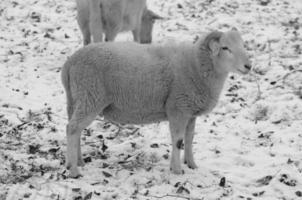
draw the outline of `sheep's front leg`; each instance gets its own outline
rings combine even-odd
[[[179,115],[174,115],[169,118],[169,125],[171,134],[172,142],[172,152],[170,168],[172,172],[176,174],[180,174],[184,173],[182,169],[181,168],[180,154],[181,146],[183,142],[183,139],[185,134],[186,128],[188,121],[186,117]]]
[[[196,118],[191,118],[193,119],[190,119],[187,125],[186,129],[185,138],[184,142],[185,148],[184,162],[188,165],[188,167],[193,169],[197,168],[197,166],[194,161],[192,149],[192,144],[194,135],[194,131],[195,127]]]

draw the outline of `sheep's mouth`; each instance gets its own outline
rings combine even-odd
[[[249,73],[250,70],[245,70],[237,69],[237,70],[239,73],[244,75]]]

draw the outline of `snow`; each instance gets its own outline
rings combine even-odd
[[[253,72],[247,76],[230,75],[218,105],[212,113],[198,118],[193,148],[195,159],[199,169],[192,170],[183,165],[185,175],[172,175],[169,170],[171,145],[167,122],[140,126],[120,126],[97,119],[82,135],[82,149],[86,164],[81,170],[83,177],[76,179],[69,179],[64,165],[66,148],[65,127],[67,122],[65,96],[60,77],[60,70],[67,57],[83,45],[76,19],[75,2],[66,0],[25,0],[21,1],[3,0],[0,5],[0,176],[0,199],[14,200],[19,199],[57,199],[229,199],[297,199],[302,197],[302,72],[302,39],[301,30],[302,2],[298,0],[282,0],[268,1],[262,0],[230,1],[216,0],[212,1],[184,0],[149,0],[147,5],[166,19],[156,23],[153,34],[153,43],[192,42],[200,35],[215,29],[225,31],[233,27],[238,28],[242,33],[253,62]],[[130,33],[119,34],[117,41],[132,40]]]

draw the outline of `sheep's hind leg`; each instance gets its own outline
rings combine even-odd
[[[78,138],[80,138],[80,134],[79,130],[75,124],[74,122],[70,121],[67,126],[66,128],[67,136],[67,143],[66,162],[66,166],[69,171],[69,176],[73,178],[76,178],[80,176],[80,174],[77,167],[78,157],[78,149],[77,151],[78,145]]]
[[[89,13],[84,9],[80,9],[78,10],[77,21],[79,26],[82,33],[83,39],[83,43],[84,45],[88,45],[91,41],[91,36],[89,24]]]
[[[109,30],[108,30],[105,35],[105,41],[107,42],[114,41],[118,33],[118,30],[114,28],[113,28]]]
[[[136,28],[133,30],[132,31],[134,41],[140,43],[141,41],[140,35],[141,29],[140,28]]]
[[[171,116],[169,119],[169,123],[172,141],[172,152],[170,168],[173,173],[178,174],[182,174],[185,172],[181,169],[180,152],[180,151],[184,136],[188,120],[184,116],[180,116],[179,114],[177,115]]]
[[[88,24],[88,20],[83,20],[84,16],[78,16],[77,18],[80,29],[82,33],[83,38],[83,42],[84,46],[89,44],[91,41],[91,37],[90,28]]]
[[[192,144],[194,135],[195,124],[196,118],[191,118],[193,119],[190,119],[186,128],[185,138],[184,142],[185,148],[184,162],[188,165],[188,167],[193,169],[197,168],[197,164],[196,166],[193,156],[192,148]]]
[[[78,142],[77,140],[78,146],[78,160],[77,165],[81,167],[82,167],[86,164],[85,163],[82,156],[81,149],[81,138],[79,137],[77,138]]]
[[[91,35],[88,25],[83,31],[82,29],[83,41],[84,46],[90,44],[91,42]]]
[[[101,10],[101,6],[100,1],[96,0],[91,0],[89,4],[89,9],[90,13],[89,18],[89,27],[93,40],[94,43],[101,42],[102,42],[103,38],[103,28]]]
[[[75,178],[81,176],[78,169],[77,165],[83,166],[84,164],[81,153],[80,140],[81,133],[83,130],[85,128],[94,120],[97,115],[97,113],[96,112],[86,113],[87,110],[82,108],[78,107],[73,114],[73,115],[67,126],[67,169],[68,167],[70,173],[70,177]]]

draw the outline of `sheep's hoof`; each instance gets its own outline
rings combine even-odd
[[[77,167],[72,169],[70,167],[69,172],[69,177],[72,178],[76,179],[82,177],[82,176],[79,172]]]
[[[69,162],[67,162],[66,167],[67,171],[68,170],[71,168],[72,164]]]
[[[195,169],[199,167],[194,163],[196,162],[193,161],[189,161],[185,160],[184,163],[191,169]]]
[[[69,177],[75,179],[80,179],[78,178],[83,177],[81,174],[79,174],[75,176],[74,176],[70,174]]]
[[[83,167],[85,164],[84,160],[81,158],[78,160],[78,164],[77,165],[81,167]]]
[[[174,167],[174,170],[171,166],[170,169],[172,172],[172,173],[180,175],[180,174],[184,174],[184,170],[180,169],[175,169]]]

